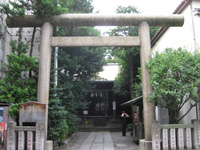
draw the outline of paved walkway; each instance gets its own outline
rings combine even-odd
[[[122,137],[121,132],[110,132],[106,131],[108,132],[80,132],[73,136],[72,139],[71,139],[63,150],[138,150],[138,145],[134,144],[131,136],[130,135],[128,132],[126,137]]]

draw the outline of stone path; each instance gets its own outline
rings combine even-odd
[[[71,139],[63,150],[138,150],[138,145],[137,145],[132,142],[132,138],[130,135],[130,134],[125,137],[123,137],[121,136],[121,132],[110,132],[106,131],[108,132],[80,132],[71,138],[73,139]]]

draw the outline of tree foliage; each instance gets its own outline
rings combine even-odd
[[[96,74],[96,72],[100,71],[102,66],[104,63],[103,59],[104,55],[104,48],[64,48],[59,50],[59,63],[58,88],[51,90],[51,94],[49,102],[49,111],[48,128],[49,126],[48,137],[51,139],[55,140],[56,143],[63,140],[64,137],[71,134],[77,130],[78,121],[81,120],[76,116],[77,109],[86,105],[82,101],[84,98],[84,93],[91,89],[89,82]],[[93,11],[93,7],[91,4],[92,0],[73,0],[69,1],[61,0],[32,0],[28,1],[24,0],[19,0],[17,1],[10,1],[9,4],[1,4],[1,12],[5,13],[8,17],[13,16],[23,16],[27,14],[33,14],[38,16],[42,16],[46,15],[50,16],[54,15],[58,15],[62,13],[90,13]],[[100,35],[100,33],[96,30],[91,27],[69,27],[63,28],[59,27],[56,35],[65,36],[71,36],[75,35],[84,36],[88,35],[89,36]],[[34,31],[32,36],[34,38]]]
[[[137,79],[136,78],[137,73],[137,69],[140,65],[139,48],[137,47],[112,47],[111,51],[110,52],[111,55],[117,63],[118,62],[121,67],[120,73],[118,75],[114,83],[114,89],[115,93],[121,96],[126,96],[130,97],[130,66],[135,66],[131,69],[133,69],[133,78]],[[138,27],[127,26],[121,27],[119,26],[114,29],[110,30],[111,31],[107,33],[111,36],[138,36]],[[116,11],[118,13],[125,13],[138,14],[139,12],[135,7],[131,6],[125,7],[119,6]],[[133,60],[133,65],[129,63],[129,55],[132,55]]]
[[[65,109],[65,107],[61,105],[61,101],[59,97],[63,93],[58,91],[61,91],[58,89],[52,89],[49,91],[51,91],[49,103],[49,107],[48,122],[48,139],[53,140],[54,142],[54,148],[56,148],[60,146],[60,142],[64,141],[67,135],[68,135],[69,129],[67,117],[68,113]],[[55,96],[55,92],[57,93]]]
[[[196,91],[199,89],[200,81],[200,53],[198,52],[192,53],[182,48],[178,48],[177,50],[172,49],[168,49],[163,53],[156,53],[155,57],[151,59],[147,65],[151,76],[151,84],[153,88],[153,92],[149,98],[149,101],[154,103],[159,106],[165,107],[169,109],[170,117],[170,123],[176,123],[182,119],[200,100],[199,97],[199,93]],[[190,103],[190,107],[183,116],[178,116],[180,111],[186,103]]]
[[[142,91],[142,81],[141,68],[138,68],[138,75],[136,75],[137,79],[138,82],[134,82],[134,91],[133,95],[134,97],[138,97],[142,95],[143,94]]]
[[[62,104],[68,112],[67,117],[67,122],[69,126],[69,134],[78,131],[78,122],[80,120],[77,116],[77,109],[84,109],[84,103],[83,101],[86,93],[92,88],[90,84],[91,79],[95,77],[97,72],[101,71],[104,64],[104,56],[105,48],[83,47],[70,47],[68,48],[60,48],[58,54],[58,62],[59,66],[58,75],[58,88],[63,88],[63,95],[61,96]],[[62,34],[66,34],[69,36],[74,36],[79,35],[81,36],[86,35],[84,36],[101,35],[97,30],[90,27],[88,28],[82,27],[78,28],[72,27],[74,28],[62,28],[58,31]]]
[[[78,123],[81,119],[77,117],[77,109],[83,109],[87,106],[84,102],[85,94],[92,88],[90,84],[91,79],[96,76],[97,72],[101,71],[102,67],[104,64],[104,56],[105,48],[83,47],[69,47],[67,48],[59,48],[58,53],[58,85],[56,89],[55,89],[59,99],[62,105],[67,112],[66,117],[68,127],[69,127],[67,135],[69,136],[78,130]],[[58,36],[99,36],[100,32],[92,27],[59,27],[56,34]],[[74,0],[70,1],[68,11],[69,9],[69,13],[91,13],[93,9],[91,5],[91,0],[86,1],[84,0]]]
[[[16,41],[12,41],[10,42],[11,50],[11,54],[7,56],[7,64],[4,64],[1,71],[5,76],[4,78],[0,80],[0,92],[1,90],[0,98],[2,102],[5,102],[11,104],[11,107],[9,111],[9,114],[16,118],[18,116],[19,108],[19,103],[21,103],[29,101],[35,101],[36,99],[36,93],[37,77],[38,63],[35,58],[31,58],[26,55],[27,49],[29,47],[21,42],[17,43]]]
[[[16,1],[8,1],[10,2],[5,4],[3,3],[0,4],[1,9],[0,10],[1,12],[6,14],[9,17],[20,16],[24,16],[27,14],[33,14],[39,16],[49,15],[47,16],[57,15],[68,12],[68,6],[67,8],[68,3],[67,1],[59,0],[23,0],[20,0]]]
[[[111,56],[115,59],[112,61],[118,62],[121,67],[120,73],[115,81],[114,85],[114,89],[115,93],[122,96],[127,96],[128,94],[131,99],[130,95],[135,96],[141,93],[141,81],[138,77],[138,69],[140,66],[140,51],[139,47],[113,47],[110,52]],[[136,26],[129,26],[121,27],[119,26],[107,33],[111,36],[138,36],[138,27]],[[138,9],[136,7],[132,6],[125,7],[119,6],[116,11],[118,13],[124,13],[139,14],[140,13]],[[153,37],[159,28],[160,27],[150,27],[150,36]],[[131,93],[130,88],[130,79],[133,78],[134,85],[133,89],[134,87],[133,93]],[[134,70],[133,71],[133,76],[131,77],[130,73],[130,69]],[[130,57],[131,54],[132,58],[132,63],[129,61]]]

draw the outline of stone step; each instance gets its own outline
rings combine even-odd
[[[104,126],[100,126],[86,125],[80,125],[79,127],[79,131],[82,132],[94,132],[105,131],[116,132],[120,132],[121,130],[121,124],[117,124],[115,125],[110,125]]]

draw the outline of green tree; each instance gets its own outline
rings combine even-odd
[[[111,56],[113,56],[115,61],[119,63],[121,67],[120,73],[115,81],[114,86],[114,90],[116,94],[129,97],[128,99],[133,98],[134,98],[134,96],[138,95],[138,91],[136,95],[135,91],[136,92],[135,86],[137,86],[137,90],[141,85],[141,81],[138,77],[138,69],[140,66],[140,51],[139,47],[112,47],[111,51],[110,52]],[[128,26],[123,27],[117,27],[109,32],[107,33],[111,36],[138,36],[138,27],[134,26]],[[120,6],[119,6],[116,11],[117,13],[121,13],[138,14],[140,13],[138,9],[133,6],[124,7]],[[159,28],[160,27],[150,27],[150,36],[153,37]],[[141,90],[142,89],[138,90],[141,91]]]
[[[67,6],[68,2],[63,0],[25,0],[19,0],[15,1],[8,1],[10,2],[5,4],[3,3],[0,4],[1,9],[0,10],[1,12],[6,14],[9,17],[20,16],[24,16],[29,13],[39,16],[49,15],[47,16],[57,15],[68,12],[68,8]]]
[[[59,147],[61,142],[63,142],[68,134],[69,130],[69,127],[67,123],[68,120],[66,119],[67,117],[68,112],[66,111],[64,106],[62,106],[60,98],[60,96],[62,93],[60,89],[52,89],[49,91],[51,91],[49,103],[48,123],[48,139],[53,140],[54,142],[54,148],[58,148]],[[54,94],[57,93],[56,95]]]
[[[142,95],[143,94],[142,91],[142,79],[141,72],[141,68],[138,68],[138,75],[136,75],[137,79],[138,82],[134,82],[134,90],[133,97],[138,97]]]
[[[65,106],[65,107],[68,112],[66,119],[67,117],[67,122],[69,126],[69,133],[72,133],[77,131],[79,118],[77,118],[77,110],[81,108],[84,109],[83,104],[84,97],[86,92],[87,93],[90,89],[91,91],[92,86],[90,85],[91,79],[95,77],[97,72],[101,71],[104,64],[104,52],[105,52],[104,48],[82,47],[71,47],[69,48],[60,48],[58,54],[58,63],[59,67],[58,76],[58,88],[63,88],[63,96],[61,97],[63,106]],[[75,28],[71,34],[72,35],[98,35],[101,34],[95,30],[96,29],[88,28]],[[68,33],[69,36],[71,30],[67,32],[66,31],[63,33]]]
[[[114,89],[115,93],[121,96],[129,97],[127,98],[130,99],[132,94],[130,91],[133,91],[133,79],[136,82],[137,69],[140,65],[139,48],[137,47],[112,47],[111,52],[111,54],[116,62],[118,62],[121,67],[120,73],[114,83]],[[123,27],[121,27],[119,26],[107,33],[111,36],[138,36],[138,27],[127,26]],[[134,6],[130,6],[126,7],[119,6],[116,11],[118,13],[125,13],[138,14],[139,12]]]
[[[154,103],[159,106],[163,107],[168,108],[170,117],[170,123],[178,123],[184,116],[188,114],[191,109],[196,106],[196,105],[200,100],[198,91],[200,83],[200,53],[198,52],[192,53],[182,48],[178,48],[177,50],[172,49],[168,49],[162,53],[156,53],[155,57],[152,58],[147,65],[151,76],[151,84],[153,88],[153,92],[149,98],[149,101]],[[186,103],[190,103],[188,110],[182,116],[178,116],[180,111]]]
[[[10,43],[11,49],[11,53],[7,58],[7,64],[4,64],[1,71],[5,76],[4,78],[0,80],[0,92],[1,90],[0,98],[2,102],[5,102],[11,104],[11,109],[10,107],[9,113],[11,116],[16,118],[18,116],[19,108],[19,103],[21,103],[29,101],[35,101],[36,99],[37,74],[38,67],[38,63],[35,58],[31,58],[26,55],[27,49],[29,47],[21,42],[17,43],[16,41],[11,41]]]
[[[95,77],[97,72],[101,71],[102,67],[104,63],[104,56],[105,48],[83,47],[70,47],[66,48],[59,48],[58,53],[58,84],[57,88],[61,89],[62,94],[59,95],[59,99],[60,99],[63,106],[67,112],[67,116],[66,117],[69,128],[68,135],[72,134],[78,130],[78,123],[81,119],[77,117],[77,110],[81,108],[81,109],[85,109],[86,105],[83,100],[84,100],[85,95],[92,87],[90,84],[91,78]],[[59,27],[56,35],[61,36],[99,36],[100,32],[92,27]],[[91,0],[86,1],[84,0],[70,0],[68,7],[69,13],[92,13],[93,9],[91,4]]]
[[[47,16],[59,15],[60,14],[67,13],[68,11],[68,4],[70,3],[64,0],[23,0],[16,0],[14,1],[10,1],[7,3],[0,3],[0,12],[6,14],[7,17],[12,17],[19,16],[23,17],[28,14],[31,14],[36,15],[39,17],[46,15]],[[30,47],[30,55],[28,56],[32,57],[34,42],[36,30],[36,27],[34,27],[32,33],[32,35]],[[22,28],[19,28],[18,34],[19,33],[18,38],[19,36],[18,41],[21,41],[22,39]]]

